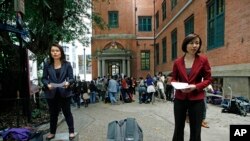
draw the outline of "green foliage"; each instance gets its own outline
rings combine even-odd
[[[15,56],[17,51],[16,47],[15,49],[11,49],[11,46],[2,45],[0,48],[0,80],[5,79],[6,79],[7,74],[6,76],[6,74],[10,73],[10,71],[12,71],[17,68],[17,63],[14,57],[12,56]]]
[[[100,27],[100,29],[105,29],[106,25],[100,16],[96,13],[91,13],[92,4],[92,0],[25,0],[25,14],[23,17],[25,28],[28,28],[32,38],[31,43],[25,45],[31,50],[31,51],[37,55],[39,54],[38,63],[42,61],[46,55],[49,47],[53,42],[58,41],[69,42],[75,40],[77,40],[84,45],[87,45],[89,42],[88,36],[91,26],[91,25]],[[15,23],[15,14],[13,6],[14,0],[0,0],[0,23]],[[91,20],[89,24],[83,21],[87,19]],[[1,30],[0,35],[1,37]]]
[[[32,116],[32,118],[36,118],[41,117],[41,110],[39,109],[34,109],[31,114]]]

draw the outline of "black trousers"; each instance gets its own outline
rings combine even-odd
[[[80,107],[81,103],[81,98],[80,97],[81,93],[75,93],[73,97],[74,101],[75,102],[76,102],[78,107]]]
[[[166,96],[167,100],[171,100],[172,102],[172,98],[173,86],[171,85],[166,85]]]
[[[126,98],[127,93],[128,95],[128,89],[121,88],[122,100],[123,102]]]
[[[55,134],[56,132],[57,125],[59,112],[62,110],[63,113],[67,124],[68,126],[69,133],[74,133],[74,128],[73,115],[72,117],[70,102],[71,104],[71,99],[70,97],[66,98],[61,98],[59,94],[55,94],[57,95],[52,99],[47,99],[48,104],[49,108],[50,120],[50,132],[51,134]]]
[[[203,117],[204,104],[204,100],[197,100],[193,101],[187,100],[181,100],[175,99],[174,102],[174,108],[175,126],[174,133],[172,141],[184,141],[184,133],[186,114],[188,110],[189,117],[190,133],[190,141],[201,141],[201,125]]]

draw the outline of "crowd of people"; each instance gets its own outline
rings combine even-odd
[[[137,79],[133,77],[129,77],[125,75],[123,77],[119,75],[99,77],[88,82],[83,80],[81,81],[79,75],[72,87],[73,93],[72,100],[73,98],[73,103],[77,104],[78,108],[82,105],[88,106],[89,103],[95,103],[101,101],[107,103],[111,103],[111,105],[115,105],[120,104],[120,102],[126,103],[130,103],[136,101],[137,101],[141,104],[144,103],[149,104],[152,100],[152,95],[155,94],[166,103],[167,100],[172,101],[173,97],[173,89],[170,83],[171,79],[171,73],[166,76],[159,72],[158,75],[154,75],[153,78],[149,73],[147,76]],[[138,90],[138,99],[135,98],[136,92]]]

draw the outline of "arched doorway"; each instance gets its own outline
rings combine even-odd
[[[98,72],[98,76],[103,76],[114,75],[125,74],[129,76],[130,76],[130,66],[131,52],[123,47],[122,45],[116,42],[110,42],[100,51],[97,52],[97,57],[96,55],[98,62],[97,66]]]

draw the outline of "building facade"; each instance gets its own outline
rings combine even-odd
[[[171,72],[174,60],[183,55],[181,48],[182,42],[186,35],[193,32],[199,34],[202,39],[202,46],[201,53],[207,55],[212,68],[213,84],[214,88],[219,90],[226,94],[233,93],[233,95],[240,95],[250,98],[250,47],[250,33],[246,31],[250,28],[250,4],[249,0],[233,1],[235,0],[121,0],[109,0],[105,1],[93,2],[93,12],[99,12],[110,28],[103,30],[97,28],[93,28],[92,41],[92,76],[94,77],[118,74],[124,74],[135,77],[145,76],[149,73],[152,75],[162,72],[165,74]]]
[[[90,47],[84,47],[79,43],[76,40],[75,42],[65,43],[61,43],[65,53],[65,57],[67,61],[71,63],[73,69],[73,73],[75,77],[80,76],[80,79],[83,80],[90,81],[92,80],[91,69],[92,65],[91,67],[90,54]]]

